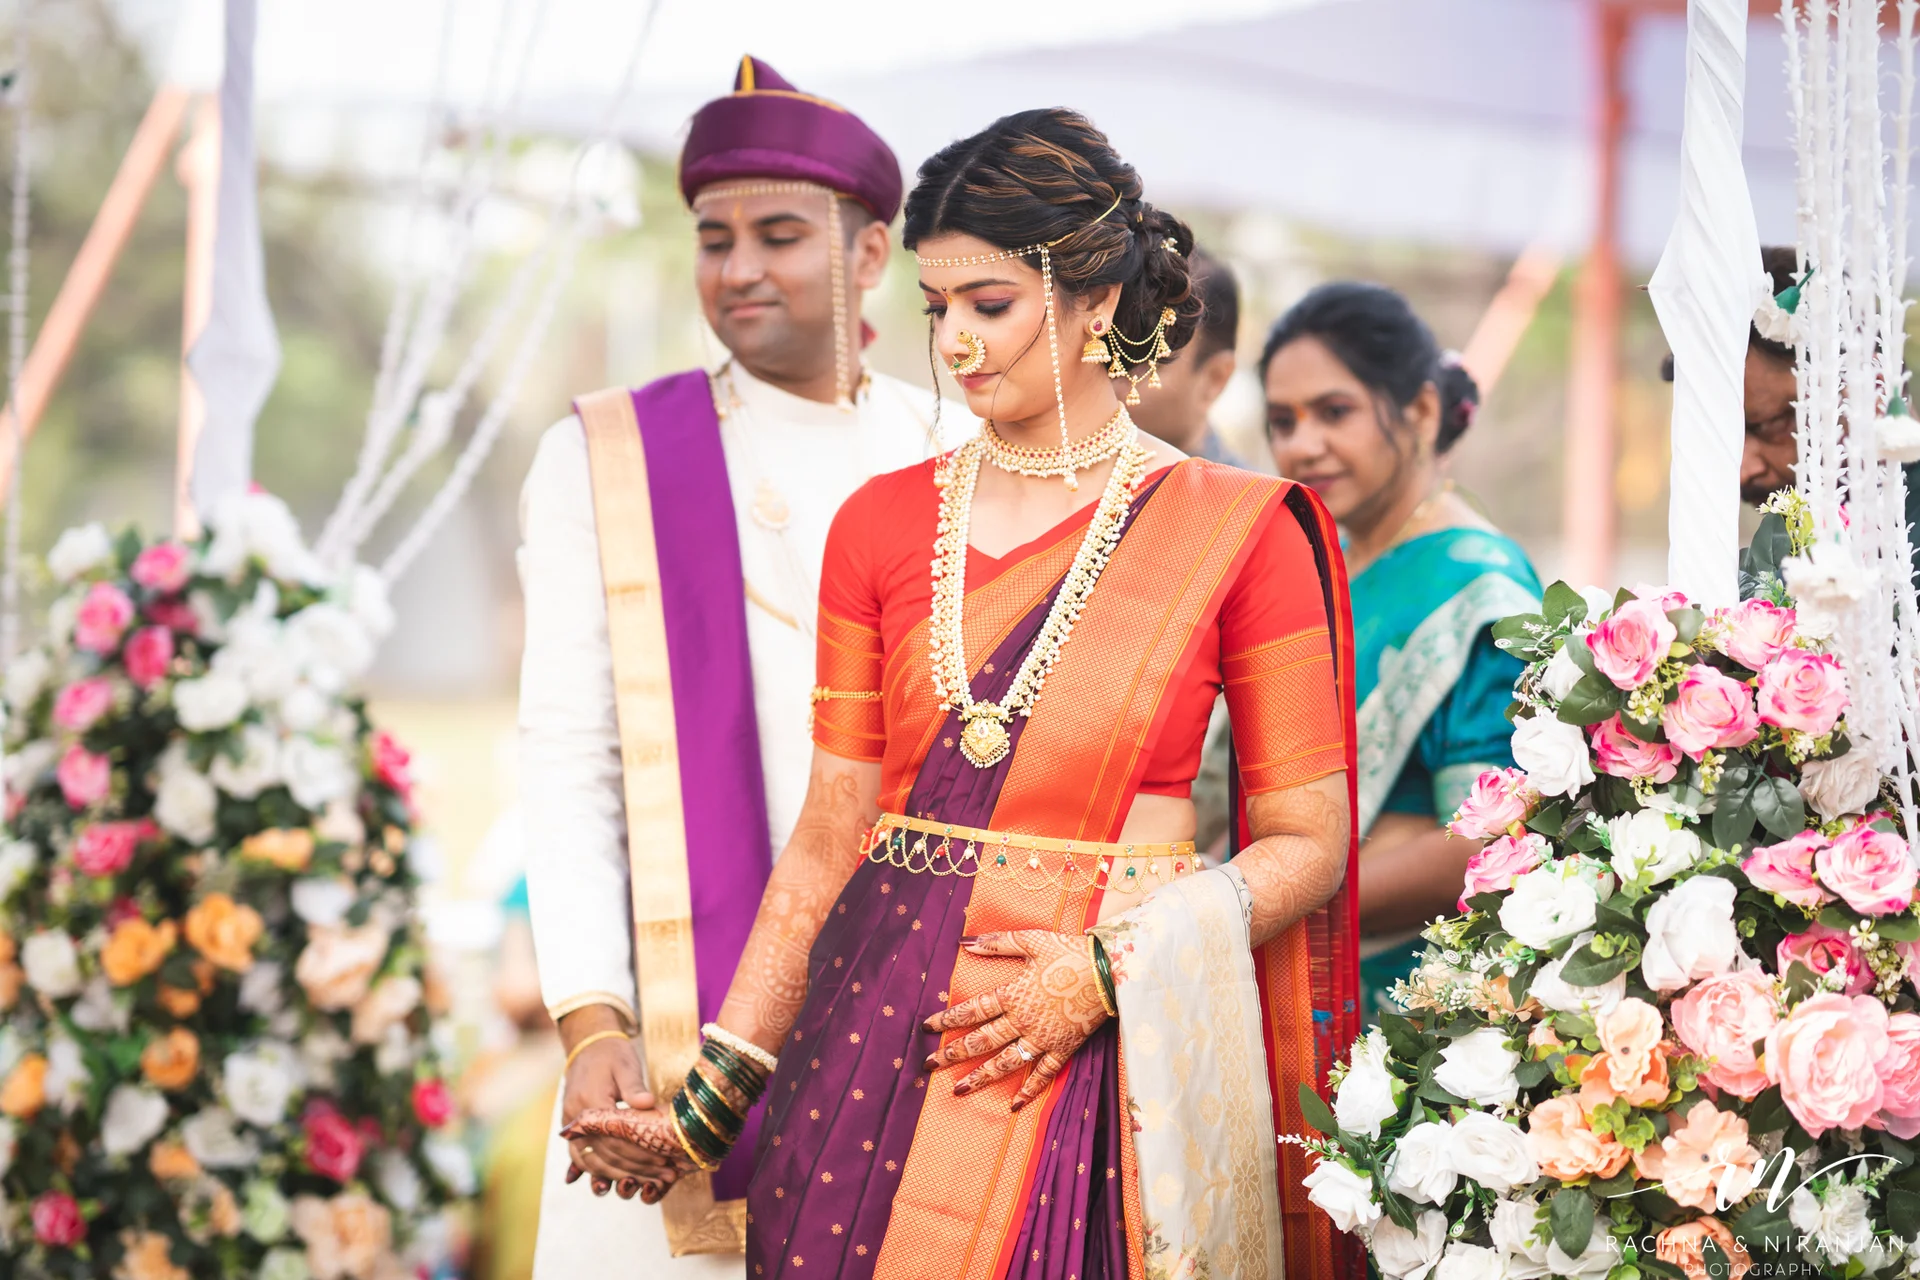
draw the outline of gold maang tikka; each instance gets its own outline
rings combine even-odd
[[[1159,361],[1173,354],[1165,336],[1168,327],[1177,320],[1173,307],[1163,307],[1154,329],[1145,339],[1131,339],[1114,326],[1111,343],[1113,356],[1108,372],[1110,377],[1127,377],[1130,387],[1124,403],[1137,406],[1141,401],[1139,386],[1143,378],[1150,389],[1159,389],[1162,385],[1158,370]],[[1144,364],[1146,369],[1144,374],[1134,371]]]
[[[709,187],[697,192],[690,204],[693,209],[710,200],[774,194],[808,194],[822,196],[826,201],[826,225],[835,345],[835,404],[845,413],[855,409],[853,369],[850,357],[848,297],[843,227],[840,211],[841,193],[823,185],[800,181],[727,184]]]
[[[917,266],[941,268],[985,265],[1038,254],[1043,285],[1044,321],[1047,331],[1056,397],[1056,413],[1062,440],[1060,472],[1069,491],[1078,491],[1078,478],[1069,460],[1071,441],[1066,422],[1058,350],[1058,328],[1054,300],[1053,278],[1050,250],[1087,228],[1103,222],[1121,203],[1125,194],[1117,194],[1113,203],[1094,219],[1051,241],[984,254],[939,258],[930,258],[916,254]]]

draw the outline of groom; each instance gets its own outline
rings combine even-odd
[[[589,1107],[649,1107],[677,1088],[728,985],[775,856],[795,824],[808,780],[818,579],[828,527],[840,503],[870,476],[922,460],[932,447],[933,396],[861,367],[860,297],[880,282],[903,189],[899,163],[881,138],[844,108],[801,92],[753,57],[742,59],[733,91],[697,112],[679,163],[680,189],[696,220],[696,283],[706,320],[730,354],[724,365],[588,395],[542,438],[522,495],[520,568],[527,604],[519,716],[531,914],[544,996],[568,1055],[554,1129]],[[681,1180],[658,1208],[631,1201],[638,1167],[620,1141],[550,1142],[534,1279],[740,1276],[753,1123],[746,1138],[716,1173]]]

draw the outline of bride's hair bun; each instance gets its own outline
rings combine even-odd
[[[1139,174],[1116,154],[1105,134],[1078,112],[1046,107],[1003,117],[979,133],[943,148],[923,164],[906,203],[903,241],[909,249],[940,234],[966,234],[1007,249],[1054,242],[1048,253],[1057,286],[1076,296],[1110,284],[1122,288],[1113,323],[1123,334],[1142,339],[1152,332],[1164,307],[1176,313],[1164,336],[1172,349],[1183,347],[1194,333],[1203,307],[1191,281],[1192,233],[1183,221],[1143,200]]]

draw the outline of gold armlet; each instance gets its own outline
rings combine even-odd
[[[814,726],[815,710],[818,704],[828,701],[839,700],[862,702],[879,701],[883,695],[878,691],[859,691],[837,690],[822,686],[814,686],[811,691],[808,729],[810,733]]]

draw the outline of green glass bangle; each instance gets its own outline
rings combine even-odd
[[[1117,996],[1106,951],[1098,934],[1090,935],[1092,939],[1091,947],[1094,966],[1106,1007],[1110,1009],[1117,1009]]]
[[[729,1153],[731,1145],[721,1139],[710,1130],[684,1091],[676,1094],[672,1102],[673,1113],[687,1139],[703,1156],[717,1164]]]
[[[702,1046],[701,1056],[748,1100],[750,1105],[764,1093],[768,1082],[766,1074],[725,1045],[709,1039]]]
[[[737,1142],[744,1125],[744,1119],[737,1114],[732,1103],[701,1074],[696,1066],[688,1071],[685,1086],[691,1101],[728,1142]]]

